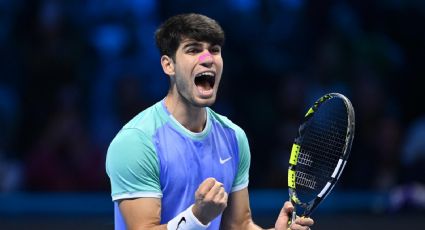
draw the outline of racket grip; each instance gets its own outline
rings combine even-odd
[[[291,214],[291,218],[288,222],[288,226],[289,226],[293,223],[295,222],[296,216],[296,211],[294,210]]]

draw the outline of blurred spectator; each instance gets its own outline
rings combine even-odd
[[[22,189],[23,185],[23,166],[21,162],[16,159],[11,158],[13,159],[8,158],[5,156],[7,153],[6,154],[0,145],[0,192],[13,192]]]
[[[282,188],[287,186],[287,175],[286,170],[288,166],[288,161],[293,142],[298,132],[299,125],[301,124],[303,115],[305,112],[306,99],[305,95],[308,88],[308,84],[302,74],[290,73],[284,77],[283,77],[278,85],[278,93],[276,97],[277,117],[277,122],[275,125],[275,140],[273,140],[274,146],[272,150],[272,156],[266,164],[270,166],[267,174],[268,182],[267,187]]]
[[[425,209],[425,185],[418,183],[408,183],[410,184],[405,184],[397,186],[390,191],[389,196],[389,206],[390,212],[404,212],[408,211],[411,212],[416,211],[424,213]]]
[[[19,152],[24,155],[28,150],[29,146],[33,145],[35,140],[45,126],[50,121],[47,120],[53,111],[55,100],[59,90],[63,85],[77,79],[79,68],[79,59],[82,54],[82,46],[79,31],[70,24],[70,20],[65,16],[65,3],[61,1],[44,0],[32,2],[26,6],[17,25],[17,30],[22,48],[25,49],[26,54],[23,69],[24,76],[20,89],[22,104],[22,120],[20,124],[20,138]]]
[[[393,117],[388,117],[388,115],[380,119],[376,127],[377,129],[375,133],[374,142],[376,158],[375,164],[376,170],[374,173],[373,189],[377,189],[383,191],[387,191],[395,186],[399,183],[400,179],[400,156],[401,150],[400,148],[402,132],[401,127],[399,120]]]
[[[354,140],[350,157],[350,164],[348,164],[342,178],[344,187],[365,189],[374,187],[374,183],[377,166],[382,160],[377,152],[383,152],[378,149],[382,147],[376,143],[381,133],[378,128],[381,116],[385,115],[386,93],[383,84],[379,80],[374,72],[369,71],[369,69],[361,69],[354,75],[358,78],[355,81],[352,101],[356,114],[356,127]]]
[[[22,186],[22,174],[23,166],[16,157],[13,147],[16,141],[16,131],[19,118],[19,106],[16,92],[9,87],[0,84],[0,192],[12,192],[21,188]]]
[[[411,183],[416,182],[425,185],[424,168],[425,170],[425,116],[422,116],[415,120],[408,126],[406,134],[403,141],[403,147],[401,159],[401,162],[403,166],[403,171],[405,175],[405,182]]]
[[[86,126],[83,122],[82,116],[79,105],[81,98],[80,92],[76,86],[70,85],[65,87],[61,88],[53,115],[43,130],[36,143],[31,150],[25,160],[26,166],[26,176],[27,188],[30,190],[71,191],[82,190],[98,190],[107,188],[107,180],[104,171],[104,154],[96,149],[96,146],[92,146],[91,142]]]
[[[90,131],[94,141],[105,153],[110,142],[113,137],[125,123],[129,121],[128,118],[133,116],[144,109],[150,97],[146,90],[149,86],[148,79],[151,76],[143,70],[136,68],[137,64],[136,60],[129,60],[120,60],[100,70],[91,90],[90,104],[92,104],[90,111]],[[159,78],[163,76],[156,76]]]
[[[183,0],[171,1],[139,0],[105,1],[99,0],[77,1],[38,0],[32,1],[0,1],[0,78],[0,186],[2,191],[12,191],[22,187],[22,174],[26,168],[28,188],[40,190],[93,189],[103,188],[103,158],[108,144],[117,130],[133,115],[164,95],[168,80],[161,70],[153,36],[154,29],[162,19],[176,13],[191,12],[203,13],[217,19],[227,32],[226,43],[223,53],[226,63],[220,96],[215,106],[218,112],[224,110],[246,130],[250,140],[253,160],[251,187],[286,187],[285,170],[292,141],[307,106],[325,93],[342,92],[352,100],[356,113],[356,132],[349,164],[344,173],[340,187],[352,189],[388,189],[397,184],[418,188],[424,183],[423,164],[424,117],[425,107],[402,102],[425,97],[423,86],[425,51],[423,24],[425,17],[425,1],[380,1],[369,4],[359,1],[249,0],[219,0],[214,5],[204,1]],[[409,183],[420,183],[416,187]]]

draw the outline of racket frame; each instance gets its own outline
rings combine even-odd
[[[288,175],[288,187],[290,200],[294,206],[294,210],[292,214],[292,223],[295,219],[296,215],[296,204],[304,209],[302,216],[309,217],[322,200],[324,200],[334,187],[336,183],[339,179],[346,164],[350,153],[355,129],[355,116],[353,107],[349,99],[343,95],[338,93],[330,93],[319,98],[307,112],[304,118],[304,122],[300,125],[298,137],[295,140],[292,146],[291,154],[289,162]],[[301,139],[303,135],[303,130],[310,119],[323,103],[335,97],[342,99],[347,109],[347,130],[343,152],[331,176],[331,178],[322,189],[320,193],[312,200],[306,203],[300,201],[297,195],[295,186],[296,174],[296,166],[301,145]]]

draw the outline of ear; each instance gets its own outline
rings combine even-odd
[[[161,65],[165,74],[168,74],[166,75],[171,76],[175,75],[175,69],[174,62],[172,58],[166,55],[163,55],[161,58]]]

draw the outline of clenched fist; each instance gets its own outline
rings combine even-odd
[[[208,178],[202,182],[195,193],[195,203],[192,209],[193,213],[198,220],[205,225],[212,221],[215,218],[222,213],[227,206],[228,196],[223,187],[223,184],[217,181],[213,178]]]

